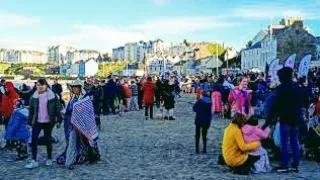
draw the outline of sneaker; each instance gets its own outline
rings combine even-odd
[[[166,117],[165,115],[164,120],[168,120],[169,119],[167,115]]]
[[[289,172],[289,168],[277,167],[279,168],[275,168],[275,170],[279,173],[288,173]]]
[[[45,162],[46,166],[52,166],[52,164],[53,164],[51,159],[46,160],[46,164]]]
[[[33,169],[38,167],[39,165],[39,163],[34,160],[32,160],[29,162],[30,163],[26,165],[25,168],[29,169]]]
[[[289,170],[290,172],[299,173],[299,169],[296,167],[293,167],[289,168]]]
[[[175,118],[171,116],[170,115],[169,120],[175,120]]]

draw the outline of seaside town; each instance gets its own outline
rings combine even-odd
[[[76,45],[56,44],[47,44],[47,52],[31,49],[17,49],[0,46],[0,169],[1,179],[107,179],[118,180],[137,179],[141,180],[184,179],[319,179],[320,144],[320,34],[310,30],[308,21],[299,16],[287,17],[278,18],[276,23],[264,24],[262,29],[255,29],[255,35],[250,38],[239,48],[222,41],[211,39],[207,41],[198,41],[183,39],[176,41],[165,41],[160,38],[128,42],[104,51],[92,49],[80,48]],[[157,1],[161,6],[164,1]]]

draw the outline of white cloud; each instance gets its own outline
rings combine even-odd
[[[27,26],[35,24],[39,22],[40,22],[40,20],[36,18],[20,15],[13,13],[4,12],[0,12],[0,27],[3,28],[9,28],[21,26]]]
[[[77,24],[67,28],[72,28],[72,33],[60,35],[56,35],[54,34],[50,36],[40,37],[18,37],[12,36],[8,37],[0,34],[0,47],[16,48],[21,49],[37,49],[43,51],[47,51],[47,46],[60,44],[77,46],[78,48],[95,49],[104,52],[110,52],[112,48],[123,45],[128,42],[136,42],[142,40],[151,40],[161,37],[179,37],[188,33],[196,33],[202,30],[209,30],[213,28],[224,28],[236,25],[236,24],[227,22],[214,17],[166,17],[168,18],[154,19],[137,24],[129,25],[124,27],[92,25],[84,24]]]

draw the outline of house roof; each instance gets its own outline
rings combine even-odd
[[[260,48],[261,48],[261,41],[258,42],[250,47],[245,50],[255,49]]]

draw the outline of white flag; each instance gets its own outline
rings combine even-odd
[[[279,59],[276,59],[272,61],[269,67],[269,71],[268,73],[271,77],[271,81],[273,82],[278,80],[278,78],[277,74],[278,70],[282,68],[282,65],[279,65]]]
[[[309,54],[305,56],[301,61],[299,67],[298,74],[298,78],[305,76],[307,76],[311,63],[311,57],[313,57]]]
[[[293,69],[294,69],[295,62],[296,58],[296,54],[294,54],[289,57],[288,58],[285,62],[284,67],[289,67]]]

